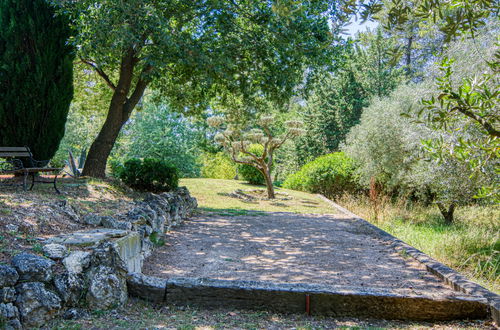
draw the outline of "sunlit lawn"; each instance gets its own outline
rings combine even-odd
[[[274,200],[266,200],[246,201],[225,195],[233,192],[237,189],[246,190],[261,189],[265,189],[265,186],[257,186],[248,184],[241,181],[231,180],[198,178],[196,179],[182,179],[180,185],[187,186],[192,195],[197,198],[198,202],[200,208],[210,211],[225,212],[231,214],[237,214],[246,210],[256,211],[275,212],[311,213],[330,214],[337,212],[317,196],[312,194],[284,189],[276,188],[276,192],[288,194],[291,198],[290,200],[284,200],[278,199]]]

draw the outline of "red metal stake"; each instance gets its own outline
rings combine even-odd
[[[306,299],[306,311],[307,315],[311,316],[310,303],[310,295],[308,294],[307,293],[305,297]]]

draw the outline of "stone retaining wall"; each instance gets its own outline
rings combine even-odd
[[[175,278],[163,279],[137,274],[129,274],[128,282],[129,294],[157,303],[198,306],[206,308],[219,308],[223,307],[259,310],[269,310],[286,313],[302,313],[307,312],[313,315],[321,315],[335,317],[364,317],[386,319],[427,320],[438,321],[460,319],[482,319],[488,316],[487,299],[466,295],[440,299],[420,294],[410,295],[403,295],[386,290],[355,287],[314,285],[310,284],[285,284],[264,282],[208,279],[186,278]]]
[[[163,239],[165,231],[179,224],[191,214],[197,206],[196,199],[192,198],[186,188],[179,188],[174,192],[148,195],[143,201],[137,202],[131,211],[111,217],[89,214],[83,220],[96,229],[65,234],[48,239],[44,242],[43,251],[44,257],[32,254],[22,253],[13,258],[10,265],[0,265],[0,328],[15,329],[38,327],[55,317],[61,316],[68,319],[77,318],[87,313],[87,309],[105,309],[115,307],[126,302],[128,295],[126,280],[128,273],[141,271],[144,259],[151,254],[152,248]]]

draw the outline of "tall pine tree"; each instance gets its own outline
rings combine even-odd
[[[50,159],[55,153],[64,134],[64,128],[73,92],[72,80],[74,52],[68,41],[71,31],[65,17],[55,15],[54,9],[44,0],[0,0],[0,146],[29,146],[36,158],[42,160]]]

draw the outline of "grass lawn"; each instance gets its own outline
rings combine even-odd
[[[109,311],[93,311],[90,317],[75,321],[54,320],[47,329],[60,330],[71,329],[75,330],[92,329],[172,329],[193,330],[230,329],[330,329],[476,329],[492,329],[491,321],[470,321],[432,322],[434,323],[423,322],[375,320],[363,320],[352,318],[336,318],[313,316],[308,316],[304,314],[292,314],[288,315],[262,311],[249,311],[220,309],[210,310],[188,307],[165,306],[157,305],[136,299],[130,299],[126,305],[115,310]]]
[[[187,187],[192,195],[197,198],[199,206],[202,210],[216,212],[222,214],[232,215],[245,214],[249,211],[280,212],[309,213],[331,214],[336,212],[334,209],[323,201],[316,195],[298,191],[276,188],[276,193],[287,193],[292,199],[284,200],[279,199],[280,194],[276,200],[261,200],[247,201],[227,195],[238,189],[244,190],[251,190],[258,189],[265,190],[265,186],[250,185],[242,181],[217,179],[196,178],[198,179],[182,179],[179,185]]]

